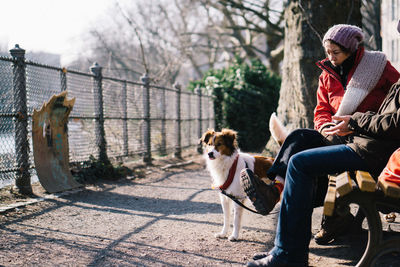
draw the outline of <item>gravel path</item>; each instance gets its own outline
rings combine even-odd
[[[182,171],[176,170],[163,171],[153,177],[131,180],[126,179],[115,182],[108,182],[87,188],[77,193],[52,199],[0,214],[0,266],[244,266],[255,252],[271,248],[276,227],[277,213],[264,217],[244,211],[243,227],[238,242],[231,242],[226,239],[214,239],[214,233],[220,231],[222,224],[222,215],[217,192],[210,189],[210,177],[201,164],[198,169]],[[310,259],[310,266],[353,266],[363,251],[361,239],[365,241],[366,235],[357,235],[328,246],[318,246],[311,240]],[[313,234],[318,231],[322,209],[317,209],[314,215]]]

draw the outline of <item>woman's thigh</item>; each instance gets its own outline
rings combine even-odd
[[[297,153],[312,148],[319,147],[327,145],[322,135],[318,131],[310,129],[297,129],[290,133],[283,144],[275,159],[274,163],[270,169],[268,170],[267,175],[270,179],[274,179],[276,175],[283,177],[285,177],[290,158]]]
[[[315,176],[339,173],[344,171],[363,170],[368,170],[365,161],[349,147],[345,145],[333,145],[331,146],[327,146],[309,149],[295,154],[291,159],[289,164],[297,170],[309,175]]]

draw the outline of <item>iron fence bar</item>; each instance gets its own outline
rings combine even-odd
[[[177,83],[173,86],[176,88],[176,120],[175,125],[176,139],[175,154],[174,152],[175,157],[180,158],[182,158],[181,138],[181,91],[181,85]]]
[[[150,93],[149,78],[146,72],[141,78],[143,85],[143,109],[144,113],[143,124],[143,135],[145,152],[143,156],[143,161],[147,164],[151,164],[152,159],[151,158],[151,144],[150,111]]]
[[[15,48],[11,49],[10,53],[13,59],[12,69],[13,73],[13,111],[18,116],[14,117],[15,131],[14,135],[15,139],[16,163],[17,172],[16,170],[16,179],[15,184],[20,192],[26,194],[31,194],[32,190],[29,169],[29,158],[28,127],[27,97],[26,88],[26,77],[25,50],[19,47],[19,45],[15,45]]]
[[[67,72],[70,74],[74,74],[88,77],[92,77],[93,79],[94,75],[93,74],[81,72],[79,71],[67,69]]]
[[[13,58],[8,57],[4,56],[0,56],[0,60],[3,61],[13,62]]]
[[[127,99],[128,99],[127,94],[127,83],[125,82],[123,82],[122,89],[122,98],[123,122],[123,153],[124,155],[128,155],[129,151],[128,142],[128,127],[127,122],[128,122]]]
[[[67,78],[66,76],[67,70],[66,68],[62,68],[61,72],[60,73],[61,87],[61,91],[66,91],[67,89]]]
[[[131,81],[118,78],[103,76],[103,80],[108,80],[121,83],[126,83],[131,85],[135,85],[142,86],[145,84],[139,82]]]
[[[162,155],[166,155],[166,101],[165,96],[166,90],[167,89],[163,88],[161,92],[161,115],[162,113],[161,122],[161,143],[160,154]]]
[[[169,88],[167,87],[159,86],[151,84],[148,85],[152,88],[164,90],[169,91],[176,92],[176,89]]]
[[[0,113],[0,117],[12,117],[13,118],[18,116],[18,114],[14,113]]]
[[[200,87],[197,87],[196,90],[196,92],[198,96],[198,115],[199,113],[198,122],[198,128],[197,126],[198,132],[198,137],[200,140],[202,133],[202,91]],[[202,154],[203,150],[201,145],[198,145],[197,148],[198,153]]]
[[[15,172],[19,171],[19,168],[15,167],[13,168],[6,168],[0,169],[0,173],[6,173]],[[32,165],[27,169],[34,169],[35,167],[36,166]]]
[[[106,163],[108,160],[106,148],[106,142],[104,126],[104,113],[103,102],[102,79],[102,67],[96,62],[90,67],[90,71],[94,74],[93,83],[94,100],[95,114],[96,119],[95,120],[96,146],[97,145],[99,152],[98,158],[100,162]]]

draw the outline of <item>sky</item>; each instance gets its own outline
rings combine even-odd
[[[12,48],[17,44],[28,52],[47,52],[61,55],[61,65],[70,61],[77,55],[77,49],[85,49],[80,41],[80,37],[98,22],[100,17],[104,15],[108,9],[115,3],[115,0],[11,0],[1,1],[0,30],[0,46],[8,50]]]

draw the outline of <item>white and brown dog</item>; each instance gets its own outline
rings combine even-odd
[[[213,130],[209,130],[203,134],[200,141],[205,147],[204,152],[207,168],[211,175],[212,179],[213,187],[220,189],[220,197],[224,218],[223,228],[220,233],[215,234],[215,237],[220,238],[226,237],[229,225],[231,209],[231,204],[233,204],[233,211],[234,215],[233,224],[233,233],[227,238],[231,241],[237,240],[239,235],[239,231],[241,227],[241,220],[243,208],[221,192],[224,191],[243,202],[247,197],[241,185],[240,178],[240,173],[242,169],[247,168],[251,169],[258,177],[267,179],[266,174],[267,170],[271,167],[274,159],[269,157],[258,156],[240,152],[237,142],[237,133],[229,129],[222,129],[221,133]]]

